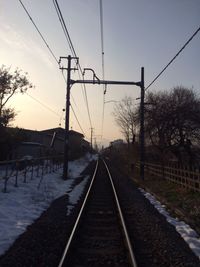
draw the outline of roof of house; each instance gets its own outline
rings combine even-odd
[[[63,132],[64,134],[65,130],[66,129],[59,127],[55,128],[54,128],[42,130],[39,132],[45,133],[58,132]]]
[[[40,131],[40,132],[45,133],[53,133],[55,132],[64,134],[65,133],[65,129],[60,127],[56,127],[58,128],[53,128]],[[79,136],[83,138],[84,136],[83,134],[73,130],[69,130],[69,135],[74,135]]]
[[[83,134],[73,130],[69,130],[69,135],[76,135],[81,137],[85,137],[84,136]]]

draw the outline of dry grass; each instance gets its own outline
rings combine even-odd
[[[141,181],[139,178],[139,172],[136,168],[134,175],[132,174],[130,175],[133,180],[141,187],[148,191],[154,195],[164,204],[166,204],[167,208],[171,211],[172,215],[174,215],[185,221],[195,228],[200,235],[200,193],[189,190],[177,184],[173,183],[161,178],[155,178],[155,176],[147,174],[145,176],[145,180]]]

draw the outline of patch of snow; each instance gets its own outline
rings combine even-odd
[[[0,178],[0,251],[0,255],[6,251],[19,235],[20,235],[26,230],[27,226],[33,223],[41,214],[44,211],[48,208],[53,200],[65,194],[68,194],[70,205],[67,209],[67,215],[69,215],[74,206],[77,202],[81,195],[88,179],[88,176],[84,177],[81,183],[72,188],[72,186],[75,180],[85,168],[93,159],[97,159],[96,155],[87,154],[84,158],[69,162],[69,177],[66,181],[62,179],[62,168],[54,173],[49,173],[44,175],[43,178],[34,176],[32,180],[30,177],[31,173],[27,173],[27,182],[23,183],[23,173],[19,173],[18,180],[18,187],[14,187],[14,177],[9,179],[8,184],[8,192],[3,194],[4,180]]]
[[[165,208],[165,205],[163,205],[158,201],[157,201],[155,197],[141,188],[139,188],[140,191],[150,202],[159,212],[165,216],[167,221],[175,227],[177,231],[181,236],[187,243],[191,249],[196,255],[199,259],[200,261],[200,239],[197,233],[187,224],[183,221],[180,221],[176,218],[171,217]]]
[[[89,176],[86,176],[82,181],[82,182],[75,186],[73,190],[69,193],[68,192],[69,198],[69,204],[67,208],[67,215],[69,215],[70,214],[72,209],[73,209],[75,205],[78,201],[79,200],[81,195],[82,195],[83,189],[84,189],[87,182],[89,178]]]

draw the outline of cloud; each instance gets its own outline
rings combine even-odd
[[[50,68],[54,68],[53,60],[49,54],[48,50],[47,49],[46,50],[41,40],[41,46],[39,42],[39,44],[31,38],[30,39],[30,35],[26,35],[22,32],[19,31],[14,28],[16,27],[6,24],[7,25],[0,23],[3,25],[0,29],[0,40],[6,45],[8,54],[11,51],[18,51],[25,56],[27,56],[33,58],[33,57],[37,59],[38,60],[43,61],[44,64]]]

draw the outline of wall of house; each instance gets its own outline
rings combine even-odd
[[[26,156],[30,156],[34,158],[43,157],[45,154],[45,147],[42,145],[38,143],[30,142],[22,142],[13,152],[13,159],[20,159]]]
[[[79,157],[83,155],[84,153],[82,146],[82,138],[79,137],[81,136],[74,135],[70,135],[69,138],[69,157],[70,159],[74,159]]]

